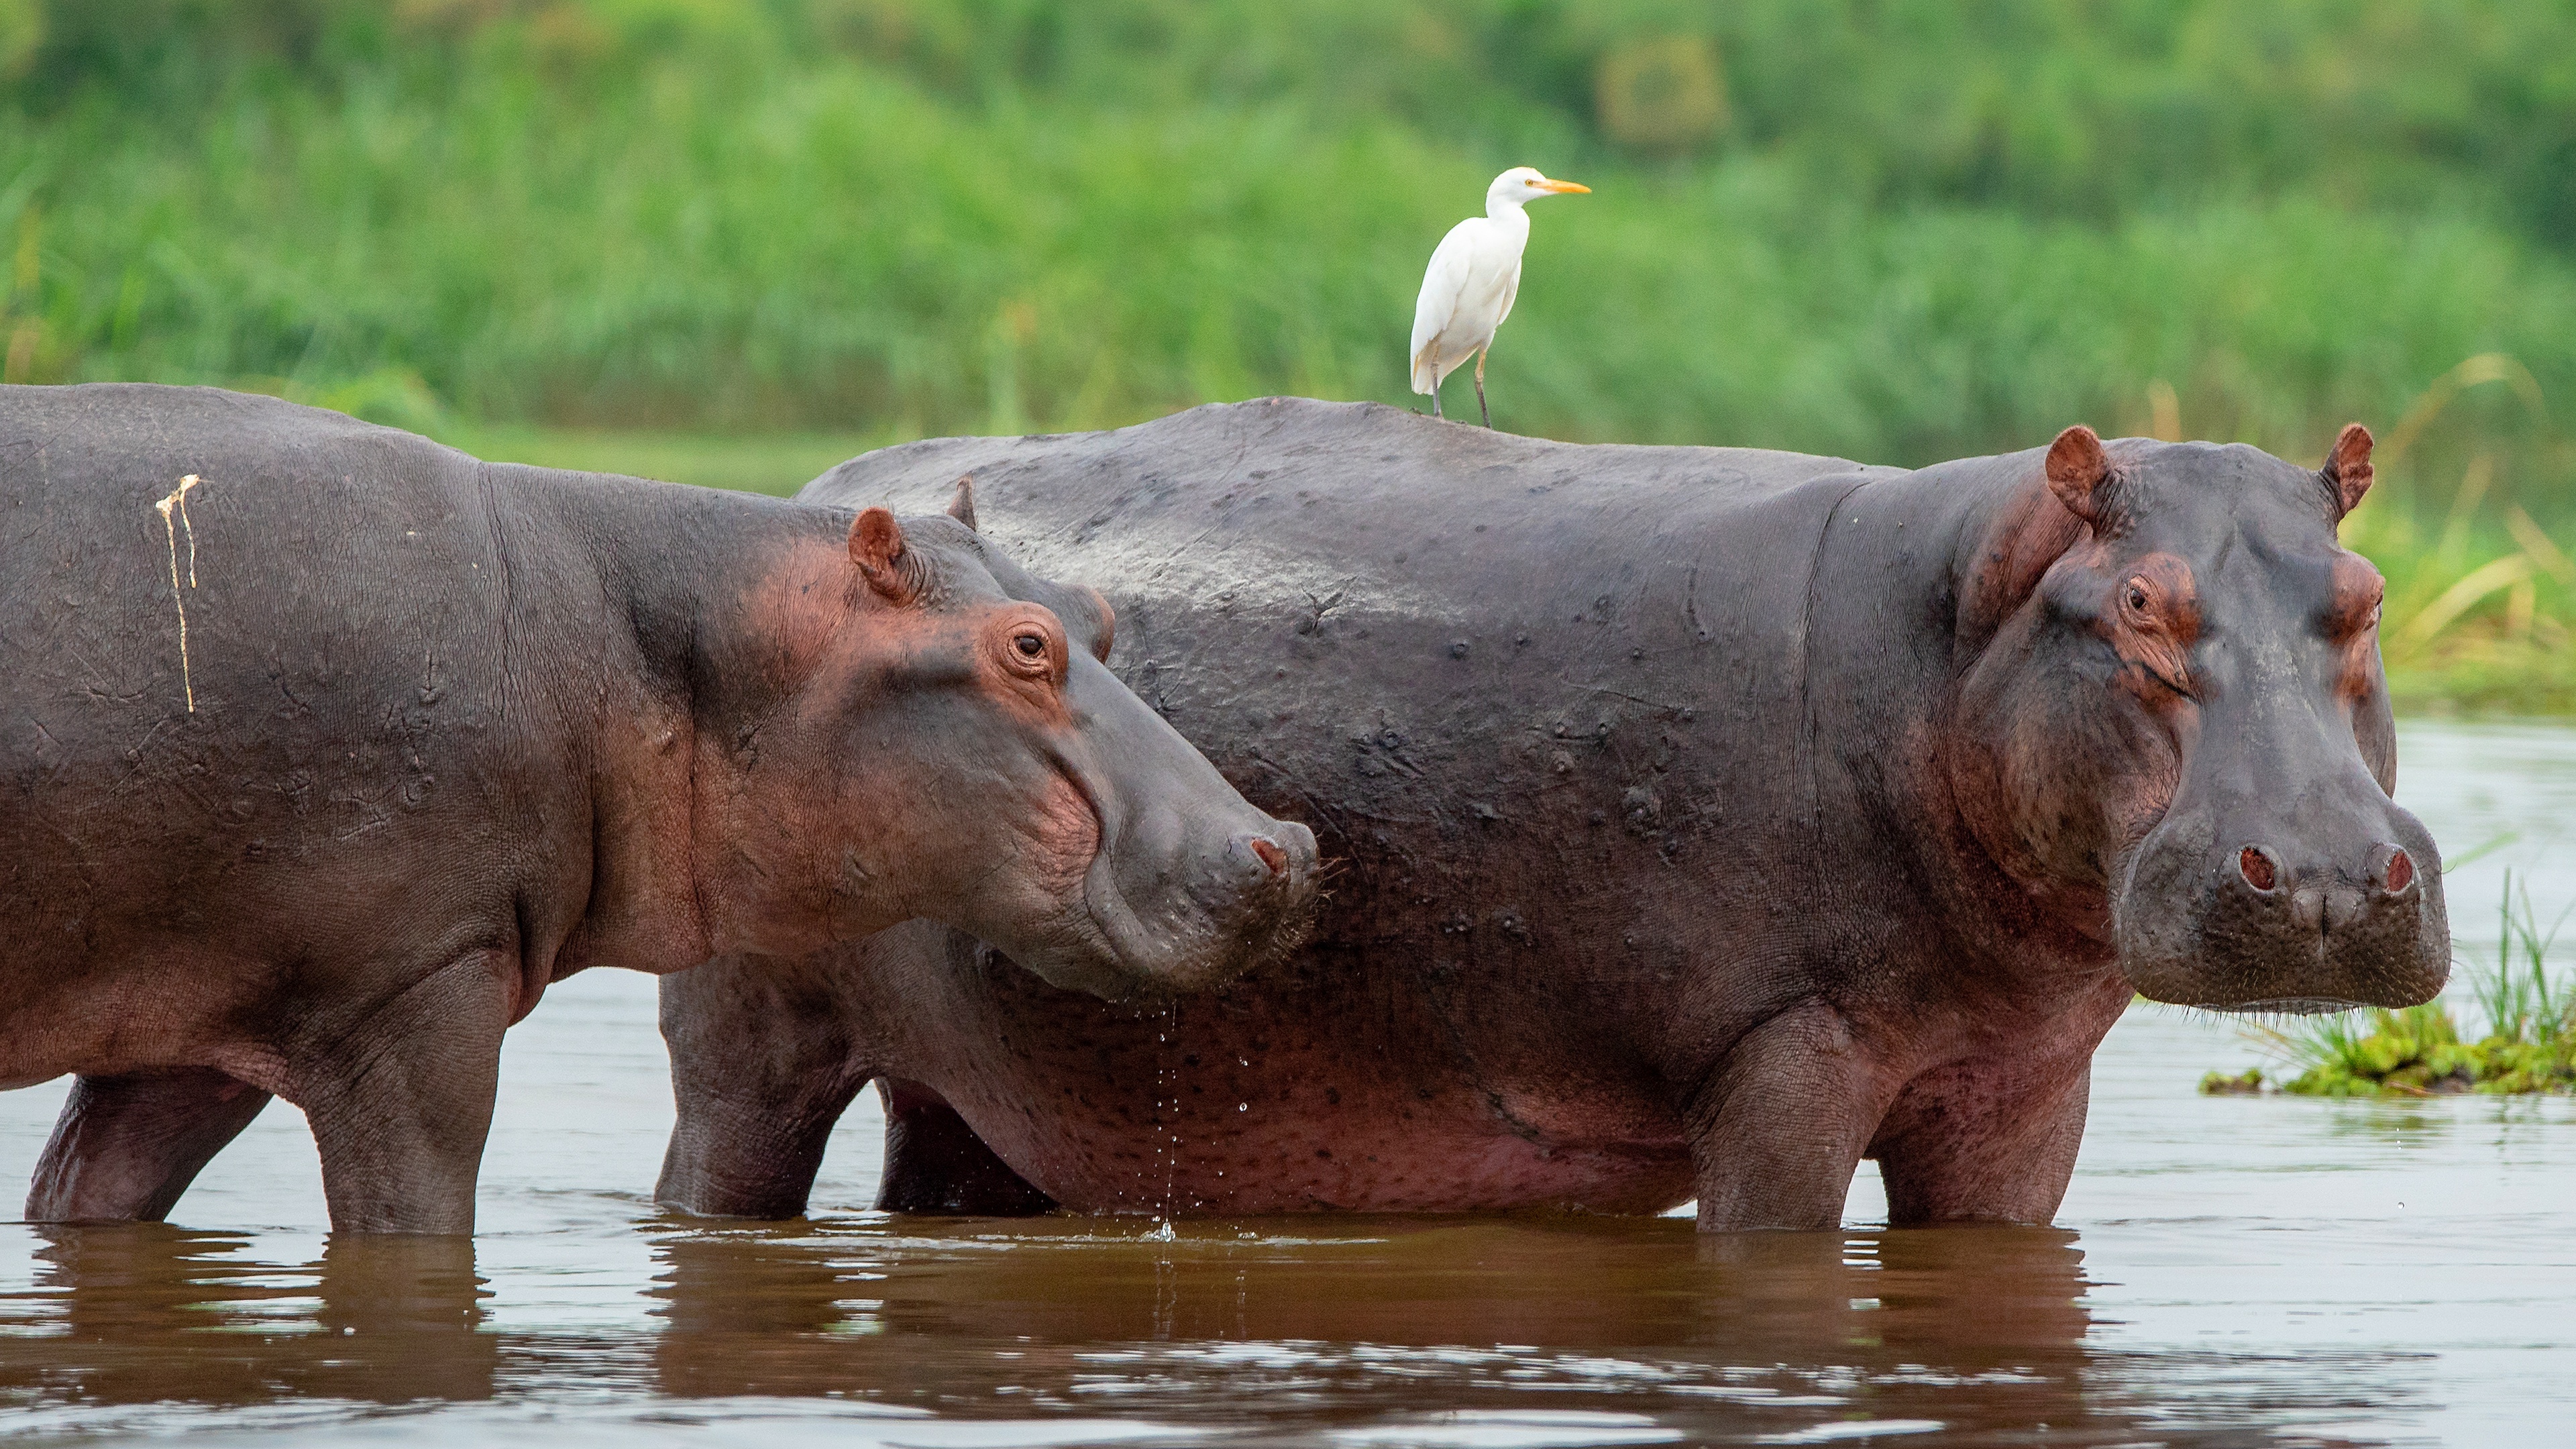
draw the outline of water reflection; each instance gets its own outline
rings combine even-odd
[[[488,1398],[493,1394],[499,1340],[479,1331],[487,1289],[475,1272],[470,1240],[420,1238],[334,1240],[318,1263],[276,1264],[250,1257],[245,1236],[140,1224],[39,1228],[34,1287],[8,1296],[0,1323],[0,1391],[23,1404],[57,1407],[184,1402],[207,1407],[317,1399],[391,1404]]]
[[[641,1336],[650,1340],[649,1389],[674,1399],[836,1398],[971,1418],[1142,1411],[1171,1429],[1261,1420],[1277,1432],[1484,1415],[1527,1439],[1532,1395],[1588,1435],[1603,1415],[1723,1437],[1792,1431],[1861,1414],[1969,1429],[2113,1424],[2087,1406],[2083,1256],[2071,1232],[1967,1229],[1699,1239],[1684,1220],[1304,1220],[1181,1227],[1171,1239],[1091,1224],[873,1218],[825,1227],[660,1230],[653,1240],[656,1330],[593,1340],[609,1385]],[[144,1225],[45,1231],[34,1283],[0,1308],[0,1395],[45,1419],[124,1405],[172,1408],[486,1401],[514,1379],[520,1391],[555,1389],[584,1354],[577,1337],[489,1332],[470,1242],[440,1239],[335,1240],[317,1263],[268,1263],[251,1256],[247,1237]],[[1660,1411],[1640,1417],[1639,1392],[1650,1390]]]
[[[871,1394],[952,1414],[1094,1407],[1109,1398],[1170,1423],[1239,1423],[1252,1410],[1279,1432],[1445,1414],[1513,1415],[1541,1394],[1551,1410],[1634,1416],[1645,1390],[1663,1410],[1643,1422],[1708,1435],[1779,1433],[1852,1417],[1928,1419],[1956,1430],[2087,1423],[2083,1255],[2072,1232],[1984,1229],[1698,1238],[1687,1221],[1370,1219],[1179,1225],[1172,1236],[1061,1220],[986,1224],[913,1219],[828,1231],[675,1232],[658,1241],[655,1294],[669,1328],[654,1347],[658,1388],[671,1396]]]
[[[341,1238],[310,1263],[260,1261],[248,1236],[145,1225],[41,1230],[32,1283],[0,1301],[0,1397],[38,1426],[96,1430],[258,1424],[282,1434],[421,1403],[450,1412],[400,1422],[434,1437],[474,1437],[458,1406],[586,1393],[632,1428],[798,1403],[800,1413],[867,1417],[888,1443],[952,1442],[929,1432],[985,1426],[1014,1444],[1218,1431],[1253,1442],[1449,1443],[1809,1442],[1876,1429],[1976,1444],[2046,1426],[2050,1443],[2230,1442],[2228,1426],[2382,1413],[2409,1394],[2407,1355],[2344,1352],[2289,1362],[2219,1341],[2198,1352],[2103,1352],[2082,1241],[2069,1231],[1987,1228],[1700,1237],[1681,1219],[1297,1219],[1176,1225],[1168,1237],[1144,1223],[863,1217],[833,1222],[726,1228],[647,1218],[653,1265],[647,1321],[610,1332],[495,1330],[470,1241]],[[2380,1442],[2341,1431],[2309,1442]]]

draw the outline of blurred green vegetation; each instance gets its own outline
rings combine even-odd
[[[10,380],[141,378],[259,387],[527,455],[632,458],[707,481],[785,488],[826,440],[1118,425],[1201,401],[1289,391],[1405,403],[1402,345],[1423,258],[1502,166],[1529,162],[1597,189],[1537,208],[1528,279],[1490,376],[1500,423],[1575,439],[1755,443],[1906,464],[2038,443],[2075,419],[2123,433],[2240,439],[2313,460],[2345,419],[2404,435],[2354,533],[2391,574],[2391,668],[2402,701],[2576,710],[2576,444],[2555,418],[2576,400],[2576,7],[2559,0],[1701,0],[0,0],[0,359]],[[618,444],[633,429],[719,439]]]
[[[485,424],[447,417],[429,429],[440,441],[484,459],[617,474],[787,496],[830,467],[861,453],[908,438],[855,433],[696,434],[654,430],[548,428],[513,424]]]

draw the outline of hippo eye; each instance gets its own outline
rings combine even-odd
[[[1042,616],[1034,618],[1023,616],[1003,622],[985,645],[1000,668],[1014,676],[1031,681],[1051,681],[1061,685],[1065,674],[1064,641],[1053,621]]]
[[[2149,601],[2146,591],[2138,581],[2132,579],[2127,586],[2125,593],[2125,601],[2132,611],[2143,614],[2147,611]]]

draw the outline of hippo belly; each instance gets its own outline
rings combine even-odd
[[[901,972],[874,972],[862,952],[850,965],[876,997],[864,1015],[909,1022],[880,1047],[886,1075],[934,1092],[1012,1169],[1066,1207],[1087,1211],[1265,1213],[1325,1210],[1583,1209],[1616,1212],[1660,1212],[1691,1197],[1691,1162],[1683,1125],[1653,1082],[1572,1058],[1527,1057],[1480,1064],[1441,1023],[1431,1003],[1351,990],[1349,980],[1300,990],[1245,986],[1156,1006],[1119,1005],[1050,988],[985,952],[954,976],[939,1009],[921,1010],[921,986]]]

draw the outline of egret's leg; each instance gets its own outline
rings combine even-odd
[[[1487,405],[1484,384],[1485,359],[1489,349],[1480,349],[1478,353],[1474,378],[1476,391],[1478,398],[1482,425],[1490,429],[1490,413]]]

